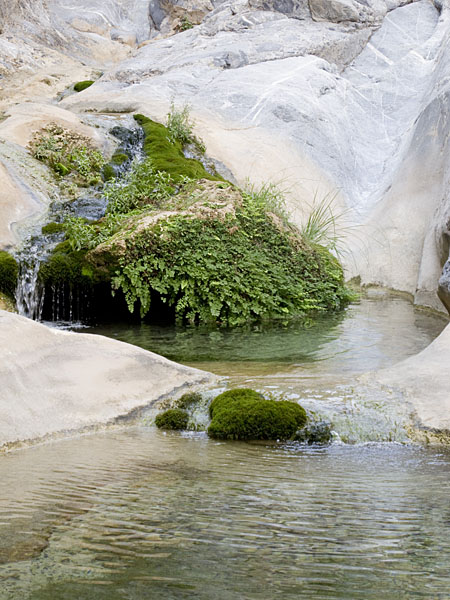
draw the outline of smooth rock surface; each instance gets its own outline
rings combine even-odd
[[[185,387],[214,381],[214,375],[177,364],[160,356],[128,344],[100,336],[55,330],[14,314],[0,311],[0,379],[1,383],[0,406],[0,447],[9,443],[32,440],[52,434],[74,431],[98,425],[104,425],[137,409],[147,406],[166,395],[176,393]]]
[[[416,425],[420,429],[443,432],[450,436],[450,395],[448,389],[448,366],[450,362],[450,326],[447,326],[441,334],[428,347],[418,354],[392,367],[367,376],[366,379],[392,388],[397,392],[402,392],[405,400],[410,402],[416,419]]]

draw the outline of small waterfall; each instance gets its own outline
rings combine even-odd
[[[41,320],[44,312],[44,319],[50,319],[55,322],[64,322],[83,321],[89,318],[91,308],[90,295],[85,291],[64,282],[47,288],[47,297],[44,308],[45,287],[39,280],[39,271],[41,264],[47,260],[58,243],[63,241],[65,236],[62,232],[46,234],[37,233],[35,229],[34,234],[16,254],[16,258],[20,266],[16,294],[16,303],[19,314],[37,321]],[[107,199],[100,193],[91,187],[86,193],[69,202],[59,201],[53,203],[47,216],[48,222],[62,223],[69,216],[80,217],[89,221],[96,221],[104,216],[107,206]],[[141,127],[130,129],[120,126],[114,126],[109,132],[121,142],[115,152],[126,154],[130,158],[121,165],[112,165],[116,176],[119,177],[129,170],[134,160],[141,161],[146,157],[143,150],[144,133]]]
[[[40,265],[47,256],[50,249],[46,244],[47,240],[45,236],[40,237],[33,237],[22,249],[16,257],[20,265],[18,280],[16,291],[16,302],[18,311],[20,315],[39,321],[41,319],[45,292],[44,286],[39,282],[38,277]]]
[[[17,309],[20,315],[39,321],[41,319],[45,290],[38,280],[39,269],[41,262],[37,260],[35,262],[29,263],[21,263],[16,292],[16,299]]]

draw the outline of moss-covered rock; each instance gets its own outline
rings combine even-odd
[[[193,407],[198,404],[202,401],[202,395],[197,392],[189,392],[182,395],[176,402],[176,407],[185,410]]]
[[[68,240],[57,245],[52,254],[47,261],[42,263],[39,270],[39,280],[46,286],[56,286],[64,283],[73,286],[91,287],[94,284],[105,280],[103,273],[98,273],[86,259],[86,250],[73,250]]]
[[[109,181],[113,180],[116,176],[116,174],[115,170],[113,166],[109,164],[105,164],[102,170],[102,176],[104,181]]]
[[[130,160],[129,156],[126,154],[122,152],[116,152],[111,158],[111,163],[117,166],[120,166],[126,162]]]
[[[194,159],[189,159],[184,156],[182,144],[177,140],[170,140],[165,126],[139,114],[133,118],[142,126],[145,135],[144,148],[144,152],[151,158],[156,170],[167,172],[176,182],[184,177],[195,179],[223,180],[220,176],[208,173],[202,164],[198,161]]]
[[[330,425],[325,422],[311,422],[297,432],[294,437],[294,440],[308,445],[317,444],[323,445],[331,443],[332,438],[332,433]]]
[[[269,400],[264,398],[258,393],[248,389],[235,389],[221,394],[211,403],[210,412],[212,420],[208,430],[208,435],[213,438],[233,440],[283,440],[292,439],[298,429],[306,423],[306,413],[303,408],[294,402]]]
[[[158,415],[155,420],[155,423],[158,428],[165,430],[182,430],[186,429],[188,423],[189,417],[187,412],[179,408],[175,408],[173,409],[169,409],[162,413]]]
[[[17,284],[18,273],[19,269],[16,260],[8,252],[0,251],[0,291],[13,299]]]
[[[86,89],[92,85],[93,85],[94,81],[90,80],[84,80],[86,81],[81,81],[74,84],[74,89],[76,92],[80,92]]]
[[[47,224],[42,227],[42,234],[46,235],[50,235],[58,233],[64,231],[64,224],[60,223],[52,222]]]

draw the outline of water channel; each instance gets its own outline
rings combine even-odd
[[[145,420],[117,429],[45,444],[0,456],[0,600],[180,599],[288,599],[321,600],[450,599],[450,453],[441,447],[422,447],[408,442],[398,401],[383,392],[368,389],[356,379],[363,372],[388,366],[424,348],[445,327],[445,319],[414,309],[406,299],[373,292],[342,314],[305,326],[259,327],[229,331],[124,324],[98,327],[91,331],[131,342],[181,361],[227,377],[216,386],[245,385],[298,399],[310,411],[332,422],[336,441],[325,447],[284,444],[221,442],[210,440],[202,433],[163,434]]]

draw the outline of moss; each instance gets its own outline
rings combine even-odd
[[[187,409],[191,407],[196,404],[200,403],[202,401],[202,397],[200,393],[196,392],[189,392],[184,394],[177,400],[176,404],[177,408],[183,409]]]
[[[306,423],[306,414],[303,408],[295,403],[287,401],[277,401],[265,399],[258,393],[247,389],[239,389],[225,392],[217,397],[211,405],[210,410],[212,420],[208,430],[208,435],[213,438],[235,440],[283,440],[292,439],[298,429]]]
[[[17,281],[19,269],[16,260],[8,252],[0,251],[0,291],[12,298],[14,297]]]
[[[124,153],[118,152],[117,151],[112,157],[110,162],[115,165],[120,166],[129,160],[130,160],[128,155]]]
[[[42,234],[47,235],[55,234],[64,231],[64,225],[61,223],[51,222],[42,227]]]
[[[80,92],[86,89],[91,86],[94,82],[95,81],[90,80],[87,80],[78,82],[74,85],[74,89],[76,92]]]
[[[189,417],[187,411],[177,408],[173,409],[170,409],[158,415],[155,420],[155,423],[158,428],[166,430],[181,430],[186,429],[188,422]]]
[[[116,174],[113,166],[109,164],[107,164],[103,167],[102,174],[104,181],[109,181],[115,178]]]
[[[221,180],[222,178],[218,176],[214,176],[207,172],[202,164],[198,161],[194,159],[189,159],[184,156],[182,144],[178,140],[170,141],[167,128],[164,125],[157,123],[146,117],[138,114],[134,116],[135,120],[141,125],[144,131],[145,138],[144,145],[144,152],[151,158],[155,168],[158,171],[164,171],[170,174],[175,181],[179,180],[184,177],[188,177],[192,179],[200,179]]]

